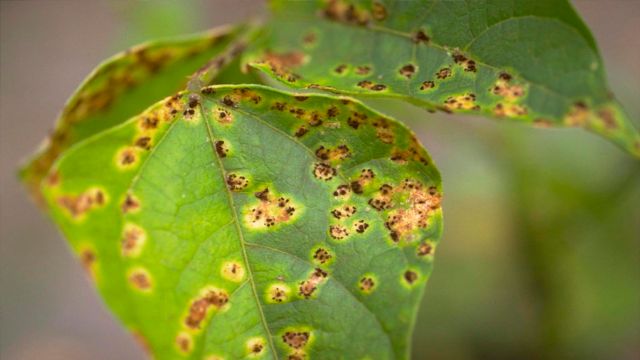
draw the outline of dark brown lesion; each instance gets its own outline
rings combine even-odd
[[[208,290],[203,296],[193,301],[189,309],[188,317],[185,320],[185,324],[190,328],[195,329],[199,329],[202,322],[205,318],[209,310],[213,308],[222,308],[229,300],[229,296],[227,292],[223,290]]]
[[[126,214],[127,213],[133,212],[138,210],[140,206],[140,202],[138,201],[134,195],[129,193],[130,194],[127,194],[123,202],[122,203],[121,208],[122,212]]]
[[[312,274],[311,274],[307,280],[301,282],[299,288],[299,295],[303,296],[306,299],[310,298],[315,291],[317,290],[319,285],[327,279],[328,273],[320,268],[316,268]]]
[[[409,79],[416,73],[417,69],[417,67],[413,64],[406,64],[400,68],[398,72],[403,76]]]
[[[74,218],[78,218],[95,208],[103,206],[106,201],[106,195],[101,189],[90,189],[77,195],[63,195],[58,197],[57,200],[58,205],[64,209]]]
[[[244,176],[233,173],[227,175],[226,179],[226,183],[229,190],[234,191],[241,191],[245,189],[248,185],[249,183],[248,179]]]
[[[283,197],[278,197],[271,193],[269,189],[267,188],[254,194],[259,201],[258,205],[251,208],[246,218],[247,222],[254,227],[271,227],[277,224],[289,221],[293,216],[297,208],[291,203],[290,199]]]
[[[333,256],[331,254],[329,251],[323,248],[317,248],[313,255],[313,259],[319,263],[324,264],[331,260]]]
[[[310,337],[310,333],[305,331],[298,332],[288,331],[282,337],[282,341],[291,348],[298,349],[305,347]]]
[[[372,291],[376,284],[375,283],[374,279],[371,277],[366,276],[362,278],[361,278],[359,282],[359,286],[360,290],[367,293]]]

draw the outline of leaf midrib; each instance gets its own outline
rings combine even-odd
[[[209,141],[213,156],[219,166],[222,183],[226,193],[229,207],[230,207],[238,235],[243,257],[249,280],[262,324],[267,336],[273,359],[277,360],[277,353],[275,345],[273,341],[273,336],[268,326],[264,311],[260,302],[257,290],[253,276],[253,271],[250,264],[246,250],[245,243],[244,234],[240,226],[240,222],[231,191],[226,184],[226,171],[222,162],[216,151],[214,143],[213,129],[209,123],[208,115],[204,110],[201,99],[199,106],[201,116],[206,128],[208,141]]]

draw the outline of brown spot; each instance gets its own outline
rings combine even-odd
[[[60,206],[69,212],[74,218],[78,218],[94,208],[104,205],[105,201],[105,196],[102,190],[96,189],[90,189],[76,196],[70,195],[65,195],[57,198],[57,202]]]
[[[432,89],[435,87],[435,83],[432,81],[425,81],[421,84],[420,89],[421,90],[425,90]]]
[[[84,249],[80,251],[79,255],[80,261],[85,271],[90,274],[92,273],[92,268],[95,263],[97,258],[96,254],[93,250],[89,249]]]
[[[119,161],[121,165],[125,166],[133,164],[136,160],[136,156],[135,152],[131,149],[125,149],[120,153],[119,157]]]
[[[337,107],[335,106],[330,106],[327,111],[327,116],[330,118],[336,117],[339,113],[339,111]]]
[[[602,122],[605,126],[606,128],[610,130],[615,129],[618,127],[615,116],[612,110],[608,109],[600,109],[597,113],[598,117]]]
[[[479,106],[475,104],[476,96],[472,93],[466,94],[447,98],[444,103],[444,108],[450,111],[457,110],[479,110]]]
[[[129,281],[132,285],[139,290],[145,291],[151,289],[151,281],[146,271],[142,270],[134,270],[129,276]]]
[[[589,118],[591,113],[587,105],[583,101],[579,101],[574,103],[572,107],[565,117],[564,120],[565,124],[569,126],[584,126]]]
[[[285,53],[276,53],[267,51],[264,56],[262,61],[270,66],[271,71],[280,78],[285,78],[288,82],[293,82],[299,77],[291,72],[291,69],[303,64],[305,58],[304,53],[296,51]]]
[[[372,5],[372,16],[375,20],[380,21],[384,21],[387,17],[387,10],[385,6],[381,3],[378,1],[374,1]]]
[[[189,97],[188,104],[189,108],[193,108],[192,109],[196,107],[200,104],[200,99],[199,95],[195,94],[191,94]]]
[[[234,191],[240,191],[244,189],[248,186],[248,181],[245,177],[232,173],[227,176],[226,182],[229,189],[229,190]]]
[[[298,95],[294,96],[294,98],[298,101],[304,102],[305,101],[309,98],[308,96]]]
[[[303,37],[303,44],[307,45],[311,45],[315,43],[317,39],[316,33],[310,32]]]
[[[435,74],[438,79],[445,79],[451,76],[452,73],[451,68],[447,67],[441,69]]]
[[[176,338],[176,344],[181,352],[186,353],[190,352],[192,349],[192,340],[190,335],[186,333],[180,333]]]
[[[286,108],[287,104],[283,102],[274,102],[271,108],[273,110],[284,111]]]
[[[290,204],[290,199],[282,197],[277,198],[273,194],[272,195],[267,187],[263,191],[257,192],[254,195],[260,200],[259,204],[251,209],[247,216],[247,221],[254,226],[261,227],[271,227],[278,223],[289,221],[295,212],[295,207]]]
[[[222,102],[225,105],[233,108],[237,107],[237,102],[233,100],[231,96],[227,95],[223,97]]]
[[[477,70],[475,61],[469,59],[465,56],[459,53],[454,53],[453,55],[453,59],[455,63],[463,67],[464,71],[469,72],[476,72]]]
[[[253,354],[257,354],[261,353],[264,348],[264,345],[260,343],[254,343],[251,347],[251,351]]]
[[[507,104],[497,103],[493,110],[493,114],[498,117],[512,117],[523,116],[528,113],[527,109],[522,105],[514,104]]]
[[[345,64],[339,64],[334,70],[335,73],[339,74],[343,74],[346,70],[348,66]]]
[[[337,170],[329,165],[325,163],[316,163],[314,166],[313,173],[316,178],[321,180],[328,181],[332,179],[337,174]]]
[[[417,249],[417,255],[421,257],[427,256],[432,254],[433,250],[433,247],[429,244],[425,242],[424,242],[420,244]]]
[[[336,219],[340,219],[347,218],[351,216],[356,213],[356,207],[351,205],[345,205],[343,206],[332,210],[331,213]]]
[[[427,43],[430,41],[430,37],[422,30],[417,30],[412,36],[412,41],[415,43]]]
[[[140,205],[139,201],[131,194],[127,194],[124,201],[121,206],[122,213],[126,213],[133,212],[139,209]]]
[[[356,232],[360,233],[364,233],[369,226],[370,225],[363,220],[358,220],[357,222],[353,224],[353,228],[354,228]]]
[[[205,95],[210,95],[215,93],[215,90],[211,87],[206,87],[202,89],[201,88],[201,93]]]
[[[324,146],[320,146],[315,153],[318,158],[322,160],[329,160],[333,161],[342,160],[352,155],[351,154],[349,148],[345,145],[340,145],[334,148],[325,148]]]
[[[139,254],[144,243],[145,242],[146,236],[143,229],[131,224],[127,224],[123,232],[121,243],[121,251],[123,256],[135,256]]]
[[[367,293],[372,291],[375,286],[375,283],[372,277],[364,277],[360,279],[359,286],[362,291],[367,292]]]
[[[272,285],[269,290],[269,295],[271,300],[278,303],[282,303],[283,301],[287,300],[288,296],[288,287],[285,286],[287,285]]]
[[[316,291],[320,283],[326,280],[328,273],[317,267],[311,275],[310,275],[308,279],[300,283],[299,290],[299,294],[307,299]]]
[[[371,72],[371,68],[369,66],[363,65],[361,66],[357,66],[355,69],[355,73],[358,75],[366,75],[370,73]]]
[[[329,251],[323,248],[319,248],[314,252],[313,259],[316,261],[321,264],[325,264],[327,262],[333,257]]]
[[[507,102],[512,102],[524,96],[524,89],[522,85],[512,83],[512,76],[506,73],[502,73],[498,75],[498,79],[490,90],[494,94],[503,97]]]
[[[358,81],[357,86],[358,86],[365,89],[370,89],[373,85],[372,81],[364,80],[359,82]]]
[[[395,137],[389,121],[383,118],[376,118],[372,123],[376,130],[376,135],[379,140],[386,144],[390,144],[394,142]]]
[[[331,225],[329,229],[329,234],[330,232],[331,237],[337,240],[341,240],[350,235],[349,234],[348,230],[343,226],[339,225]]]
[[[208,290],[205,295],[193,301],[189,309],[189,314],[185,320],[185,324],[192,329],[199,329],[201,323],[206,316],[210,308],[220,308],[228,302],[229,298],[228,294],[222,290]]]
[[[295,136],[299,138],[300,137],[304,136],[308,131],[308,129],[303,126],[301,126],[301,127],[297,129],[294,135]]]
[[[309,340],[310,334],[307,332],[286,332],[282,337],[283,342],[289,346],[295,349],[299,349],[305,346]]]
[[[385,85],[381,84],[377,84],[373,86],[372,85],[371,90],[377,91],[381,91],[386,89],[388,87]]]
[[[150,142],[151,144],[151,138],[148,136],[142,136],[135,141],[135,144],[136,146],[146,150],[149,150],[151,147]]]
[[[333,193],[334,196],[337,197],[347,197],[351,191],[349,185],[346,185],[342,184],[344,185],[339,185],[335,191]]]
[[[418,181],[409,179],[405,179],[400,185],[393,187],[387,184],[381,186],[378,192],[369,200],[369,204],[375,209],[379,211],[391,209],[387,218],[385,225],[393,241],[397,242],[401,239],[405,238],[410,239],[410,234],[416,230],[421,228],[425,228],[432,213],[440,207],[441,196],[435,187],[426,188]],[[402,205],[396,208],[396,204]]]
[[[404,65],[399,71],[400,74],[408,79],[409,79],[415,74],[416,70],[416,69],[415,65],[411,64],[406,64],[408,65]]]
[[[225,109],[219,108],[217,108],[214,112],[216,118],[219,123],[225,125],[229,124],[233,122],[233,118],[230,112]]]
[[[406,283],[412,284],[418,279],[418,275],[416,272],[409,270],[407,270],[404,274],[404,279],[408,282]]]
[[[141,129],[146,130],[153,130],[157,128],[159,121],[160,120],[156,117],[144,116],[140,121],[139,125]]]
[[[215,148],[216,152],[220,158],[223,158],[227,156],[229,150],[226,146],[224,141],[220,140],[219,140],[215,142]]]

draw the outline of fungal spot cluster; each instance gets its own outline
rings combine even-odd
[[[265,341],[262,337],[256,337],[249,339],[246,344],[247,351],[250,357],[256,357],[262,355],[266,348]]]
[[[420,257],[424,257],[432,255],[434,250],[433,246],[430,243],[426,242],[422,242],[417,248],[417,255]]]
[[[394,131],[392,127],[391,122],[384,118],[380,117],[373,120],[372,123],[376,131],[376,135],[378,139],[382,142],[386,144],[393,144],[395,137]]]
[[[435,73],[437,79],[442,80],[449,78],[452,74],[452,71],[450,67],[444,67],[437,71],[436,74]]]
[[[369,205],[374,209],[378,211],[389,211],[385,224],[389,232],[391,239],[395,242],[402,240],[413,240],[411,235],[415,230],[426,227],[431,214],[440,207],[441,196],[435,187],[426,187],[417,180],[406,179],[399,185],[395,187],[384,183],[369,201]]]
[[[146,240],[146,235],[144,230],[140,227],[136,225],[132,224],[126,224],[124,228],[121,243],[121,252],[123,256],[128,257],[133,257],[138,256],[141,252],[144,244]]]
[[[313,293],[317,290],[320,284],[326,281],[328,274],[327,272],[319,268],[316,268],[307,279],[301,282],[299,286],[299,295],[307,299],[311,297]]]
[[[217,154],[220,158],[224,158],[228,155],[229,149],[224,140],[216,140],[214,144],[215,150]]]
[[[323,15],[328,19],[332,21],[359,26],[366,26],[370,21],[372,17],[379,21],[386,18],[386,10],[382,4],[378,3],[378,6],[373,7],[374,16],[368,9],[360,8],[343,0],[329,0],[326,4],[322,12]]]
[[[213,118],[217,120],[217,122],[223,125],[228,125],[232,123],[233,121],[233,116],[230,111],[227,110],[222,108],[216,108],[212,110],[212,112]]]
[[[359,87],[363,89],[375,91],[382,91],[388,88],[387,87],[387,86],[383,84],[377,84],[372,82],[372,81],[367,80],[363,80],[355,84]]]
[[[227,175],[226,179],[226,183],[229,190],[237,192],[243,190],[247,187],[249,183],[248,179],[244,176],[233,173],[231,173]]]
[[[331,213],[335,218],[340,220],[340,219],[352,217],[351,216],[356,213],[356,207],[352,205],[345,205],[340,207],[339,207],[332,210]]]
[[[366,168],[361,170],[361,172],[358,178],[350,183],[350,188],[354,193],[358,194],[362,194],[364,191],[364,187],[371,183],[374,178],[375,178],[375,174],[372,169]]]
[[[302,65],[305,61],[305,57],[304,53],[298,51],[294,51],[283,53],[278,53],[267,51],[259,62],[261,62],[269,66],[273,74],[280,78],[292,83],[296,81],[300,76],[294,73],[292,69]]]
[[[188,314],[184,322],[187,327],[193,329],[200,329],[201,323],[206,317],[210,309],[219,309],[229,302],[229,296],[226,291],[219,289],[207,289],[201,296],[193,301],[189,307]]]
[[[365,293],[370,293],[375,289],[376,283],[374,279],[370,276],[364,276],[359,280],[359,284],[358,285],[360,290]]]
[[[445,100],[444,105],[445,108],[450,111],[457,110],[479,110],[480,106],[475,103],[477,97],[472,93],[462,95],[449,97]]]
[[[580,101],[573,104],[573,105],[568,112],[564,119],[565,124],[569,126],[581,127],[585,125],[588,120],[590,115],[590,111],[587,105],[584,102]]]
[[[140,202],[133,194],[129,193],[125,196],[125,198],[121,205],[121,209],[123,213],[132,213],[138,211],[140,207]]]
[[[333,257],[333,256],[329,250],[324,248],[317,248],[313,253],[313,261],[317,263],[322,265],[330,261]]]
[[[504,72],[499,74],[498,78],[491,90],[493,94],[497,95],[503,98],[508,101],[514,101],[524,96],[524,89],[522,85],[516,84],[513,83],[513,77],[509,74]]]
[[[135,148],[124,148],[118,155],[118,164],[119,164],[121,168],[127,168],[132,166],[136,162],[137,158],[137,153]]]
[[[329,181],[330,180],[337,175],[337,170],[330,165],[326,163],[322,162],[318,163],[316,163],[313,168],[313,174],[315,178],[325,181]]]
[[[412,135],[410,145],[405,149],[393,148],[390,159],[395,162],[399,164],[406,164],[410,161],[414,161],[419,162],[427,167],[429,164],[426,153],[419,143],[416,137]]]
[[[345,226],[341,225],[330,225],[329,229],[329,233],[332,238],[338,240],[342,240],[349,236],[349,232]]]
[[[284,223],[290,221],[296,211],[296,207],[291,203],[290,199],[283,197],[279,197],[271,193],[269,189],[265,188],[264,190],[254,193],[255,197],[259,200],[258,204],[250,209],[246,217],[246,220],[249,226],[256,228],[268,228],[280,223]]]
[[[267,301],[275,303],[280,303],[284,302],[288,300],[291,292],[290,288],[286,285],[282,283],[278,283],[270,286],[267,291]]]
[[[321,160],[328,161],[334,161],[343,160],[346,158],[351,156],[350,150],[348,146],[343,144],[344,145],[339,145],[333,148],[328,148],[321,146],[317,149],[315,153],[317,157]]]
[[[73,218],[77,219],[79,218],[91,210],[101,207],[106,203],[106,196],[104,191],[98,188],[91,188],[84,192],[77,195],[63,195],[58,197],[57,200],[58,205],[68,212]]]
[[[459,53],[455,53],[454,55],[453,53],[453,59],[456,64],[461,66],[464,70],[464,71],[469,72],[475,73],[477,71],[476,62]]]

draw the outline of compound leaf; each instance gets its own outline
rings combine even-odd
[[[223,81],[229,81],[231,77],[237,82],[243,82],[253,77],[239,74],[239,65],[224,67],[233,62],[244,46],[241,38],[246,26],[220,28],[190,36],[141,44],[107,59],[88,76],[67,102],[59,117],[56,127],[41,149],[22,170],[21,175],[34,197],[39,200],[38,188],[42,179],[47,173],[54,160],[66,149],[78,142],[124,121],[142,111],[151,104],[184,88],[190,75],[213,58],[219,66],[211,70],[210,78],[217,76]]]
[[[440,177],[429,156],[409,130],[397,122],[371,110],[352,99],[310,94],[291,94],[256,85],[244,86],[221,85],[203,88],[200,93],[184,92],[163,101],[128,121],[77,143],[55,162],[41,189],[52,217],[60,227],[110,308],[157,358],[263,358],[318,359],[407,358],[411,330],[442,228]]]
[[[291,86],[322,89],[340,93],[401,98],[432,110],[480,114],[544,126],[580,126],[600,134],[640,158],[640,137],[627,116],[608,90],[602,61],[590,32],[566,0],[529,0],[454,1],[429,0],[413,1],[387,0],[321,0],[300,2],[276,0],[272,2],[272,18],[262,38],[245,61],[250,65]]]

